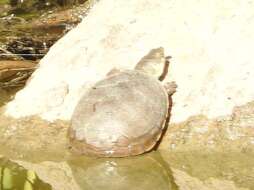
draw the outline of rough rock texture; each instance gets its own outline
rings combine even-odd
[[[254,101],[241,106],[235,107],[230,115],[218,117],[214,119],[209,119],[202,115],[191,117],[187,120],[183,122],[175,124],[171,124],[168,128],[164,137],[160,145],[160,149],[166,150],[183,151],[202,150],[202,151],[206,150],[223,152],[227,151],[244,152],[254,152]]]
[[[0,121],[1,125],[0,130],[0,155],[4,155],[7,157],[15,159],[29,159],[38,162],[42,160],[57,160],[59,161],[64,159],[69,156],[68,147],[68,143],[67,134],[68,123],[57,121],[53,123],[50,123],[37,117],[24,118],[17,120],[8,117],[0,116]]]
[[[254,66],[251,52],[254,47],[254,21],[254,1],[231,1],[204,1],[194,0],[186,1],[162,0],[158,1],[148,0],[126,0],[100,0],[93,8],[85,19],[73,30],[55,44],[47,55],[40,63],[40,67],[33,75],[26,88],[19,92],[12,102],[8,104],[6,113],[14,117],[18,117],[37,114],[49,120],[60,119],[69,119],[77,102],[81,96],[91,84],[103,78],[107,72],[114,67],[127,68],[133,68],[140,58],[144,56],[150,49],[163,46],[167,54],[173,56],[168,80],[175,80],[179,86],[178,91],[174,96],[174,104],[171,121],[176,122],[182,121],[190,116],[200,114],[212,117],[231,113],[233,106],[243,104],[254,99],[254,92],[252,87],[254,78]]]

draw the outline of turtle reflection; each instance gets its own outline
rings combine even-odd
[[[94,158],[82,157],[69,161],[69,164],[72,170],[75,179],[82,189],[92,189],[96,190],[98,189],[119,190],[119,189],[123,190],[127,189],[152,190],[156,189],[165,190],[173,190],[177,189],[172,176],[169,166],[163,160],[158,152],[153,152],[148,154],[135,157],[121,158]]]

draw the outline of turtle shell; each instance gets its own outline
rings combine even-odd
[[[121,157],[140,154],[150,150],[154,147],[161,135],[163,130],[168,112],[168,94],[160,82],[146,74],[135,70],[121,72],[107,78],[96,83],[91,89],[86,92],[77,105],[74,111],[71,122],[71,126],[69,130],[70,143],[73,150],[82,154],[110,157]]]

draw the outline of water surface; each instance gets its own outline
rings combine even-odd
[[[15,189],[16,190],[50,190],[52,189],[50,185],[40,180],[34,171],[30,170],[27,170],[21,166],[9,160],[2,158],[0,158],[0,189],[3,190]]]

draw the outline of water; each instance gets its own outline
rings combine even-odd
[[[66,189],[99,190],[103,189],[108,190],[125,190],[129,189],[140,190],[152,190],[156,189],[163,190],[187,190],[191,189],[218,190],[254,190],[254,155],[242,153],[205,153],[195,152],[175,153],[157,151],[139,156],[126,158],[93,158],[82,156],[73,156],[66,160],[61,162],[53,161],[31,162],[28,160],[13,160],[12,162],[6,159],[0,159],[1,181],[1,189],[57,189],[61,190]]]
[[[52,189],[50,185],[40,180],[34,171],[30,170],[27,170],[21,166],[15,163],[3,158],[0,158],[0,189],[3,190],[8,190],[12,189],[19,190],[36,190],[34,189],[43,190],[50,190]]]
[[[164,161],[159,152],[152,153],[136,157],[126,158],[111,159],[107,158],[93,159],[84,157],[73,159],[68,161],[68,165],[69,165],[72,171],[74,177],[76,181],[82,189],[110,189],[114,190],[123,189],[137,189],[152,190],[156,189],[165,190],[173,190],[177,189],[172,172],[169,165]]]

